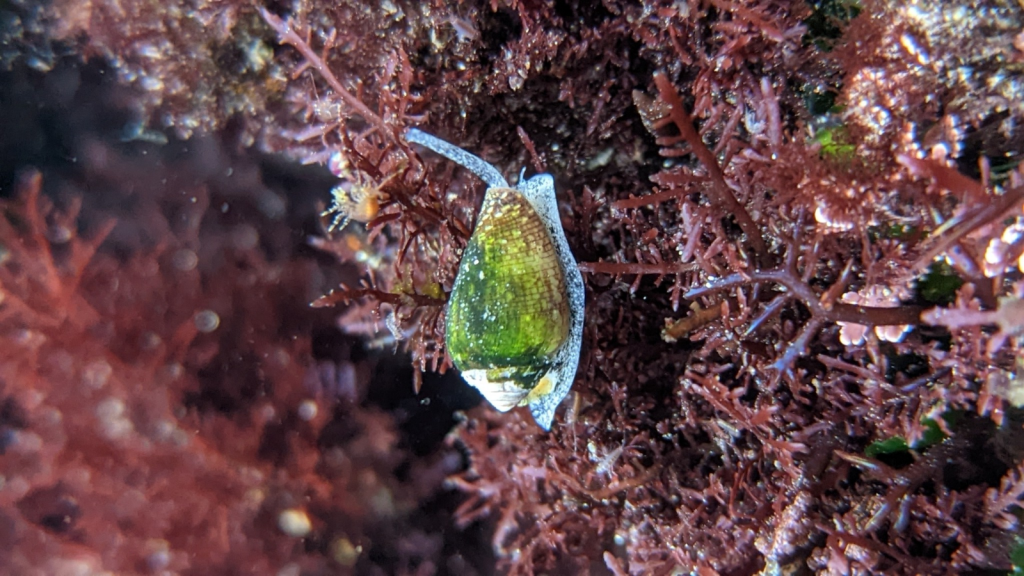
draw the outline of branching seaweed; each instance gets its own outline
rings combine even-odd
[[[278,369],[275,387],[263,381],[267,358],[301,357],[302,333],[282,344],[273,330],[236,314],[240,336],[206,343],[189,312],[168,331],[154,310],[139,309],[153,333],[171,334],[150,350],[119,323],[115,331],[145,367],[165,357],[212,367],[186,403],[190,427],[212,446],[230,437],[237,455],[254,448],[250,427],[265,431],[257,449],[278,475],[290,462],[288,486],[302,486],[326,513],[313,513],[306,547],[267,553],[266,566],[293,553],[299,571],[330,561],[357,571],[386,556],[397,573],[474,572],[450,538],[475,537],[482,556],[510,574],[577,573],[603,566],[615,574],[889,573],[939,574],[1008,569],[1021,493],[1019,356],[1024,290],[1024,179],[1019,166],[1024,118],[1020,11],[983,1],[970,18],[939,3],[860,2],[855,9],[830,3],[732,2],[366,2],[305,0],[263,7],[236,1],[149,3],[124,18],[114,0],[95,0],[89,17],[57,17],[56,38],[81,38],[83,52],[102,55],[123,82],[140,89],[135,109],[187,135],[207,127],[238,126],[239,140],[328,168],[320,206],[308,205],[303,235],[323,258],[317,269],[336,289],[314,305],[337,308],[340,334],[412,353],[417,391],[424,371],[448,369],[443,344],[444,305],[481,196],[478,182],[451,164],[420,157],[399,136],[413,124],[478,153],[509,177],[525,167],[555,176],[564,228],[588,284],[585,342],[574,388],[550,433],[543,433],[516,410],[500,415],[483,407],[461,414],[436,467],[417,459],[398,467],[395,428],[409,410],[364,411],[366,363],[343,358],[320,359],[298,385],[295,370]],[[461,531],[405,534],[421,545],[393,543],[388,530],[348,535],[343,525],[369,526],[367,501],[385,522],[418,508],[443,506]],[[16,516],[42,521],[51,502],[77,526],[68,485],[34,486]],[[284,298],[269,281],[218,296],[220,302],[300,302],[306,314],[311,293],[295,287]],[[185,212],[189,242],[210,236],[195,223],[217,207],[205,185],[194,186]],[[307,387],[319,402],[334,394],[334,429],[323,428],[327,410],[289,408]],[[32,292],[20,289],[1,303],[5,321],[26,319]],[[45,261],[6,264],[5,287],[16,264],[40,279],[40,295],[55,294]],[[6,405],[9,385],[0,394],[0,432],[35,426]],[[231,533],[232,543],[279,542],[280,528],[263,519],[257,536]],[[461,465],[448,484],[459,493],[438,499],[429,487]],[[71,0],[55,1],[56,14],[77,14]],[[251,250],[240,251],[256,271],[268,268]],[[410,493],[393,471],[427,487]],[[285,508],[286,485],[265,510]],[[336,211],[322,215],[333,185]],[[47,226],[68,226],[53,214],[42,218]],[[116,404],[102,412],[118,423]],[[140,126],[134,137],[158,139]]]

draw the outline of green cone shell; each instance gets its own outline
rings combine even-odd
[[[476,227],[464,253],[449,301],[446,324],[446,343],[453,362],[462,372],[477,369],[486,371],[488,379],[510,380],[526,391],[533,389],[552,366],[556,352],[569,335],[570,323],[565,276],[550,234],[541,218],[519,190],[508,188],[489,188]]]

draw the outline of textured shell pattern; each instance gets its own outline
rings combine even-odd
[[[477,388],[496,409],[506,411],[518,405],[528,405],[538,425],[549,430],[557,407],[570,390],[577,368],[582,337],[584,290],[581,276],[567,243],[558,215],[553,178],[545,173],[533,177],[512,188],[495,168],[479,158],[426,133],[411,128],[406,135],[408,141],[426,146],[471,170],[489,184],[472,236],[466,246],[449,300],[446,324],[446,342],[451,358],[467,382]]]

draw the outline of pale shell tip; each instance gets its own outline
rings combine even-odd
[[[521,388],[511,381],[490,381],[486,374],[486,370],[479,369],[463,370],[462,375],[465,381],[477,389],[492,406],[501,412],[505,412],[519,405],[527,395],[528,391]]]

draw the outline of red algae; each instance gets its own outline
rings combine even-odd
[[[938,574],[1011,569],[1024,487],[1019,337],[1024,328],[1024,175],[1020,171],[1024,95],[1022,9],[1012,2],[981,2],[971,11],[940,3],[726,1],[558,2],[165,2],[124,13],[118,2],[57,0],[42,16],[47,38],[25,35],[12,44],[27,58],[41,47],[62,46],[79,58],[101,58],[125,87],[123,102],[150,123],[183,137],[215,130],[218,139],[329,167],[316,194],[276,195],[249,162],[222,151],[200,178],[180,177],[201,162],[159,168],[96,143],[83,182],[104,182],[125,198],[152,186],[135,211],[99,210],[81,193],[82,227],[67,196],[52,210],[33,176],[5,204],[0,401],[0,541],[13,551],[5,570],[218,573],[511,573],[713,574],[848,573]],[[462,414],[468,395],[410,418],[419,394],[452,366],[444,348],[444,307],[483,192],[471,174],[412,149],[401,135],[413,125],[438,135],[512,175],[523,165],[555,175],[564,225],[588,287],[584,344],[575,387],[547,434],[519,411],[499,415],[484,405]],[[372,193],[373,205],[341,230],[328,231],[329,188]],[[362,357],[361,346],[403,349],[416,368],[394,388],[373,388],[395,367]],[[229,166],[249,176],[243,187],[213,175]],[[128,141],[167,142],[142,123]],[[424,421],[448,441],[415,443]]]
[[[266,574],[399,572],[437,563],[438,541],[409,523],[421,500],[431,498],[458,462],[432,452],[413,462],[394,417],[365,403],[371,365],[339,348],[317,358],[318,334],[335,334],[333,315],[311,309],[308,302],[321,290],[315,259],[284,256],[294,243],[283,224],[289,217],[279,196],[261,181],[261,169],[249,159],[233,158],[213,140],[193,139],[186,148],[174,144],[146,158],[88,133],[82,141],[82,168],[58,177],[57,198],[43,193],[44,178],[36,171],[23,171],[14,195],[1,203],[0,334],[4,342],[0,356],[0,539],[9,552],[0,557],[0,572],[7,574]]]

